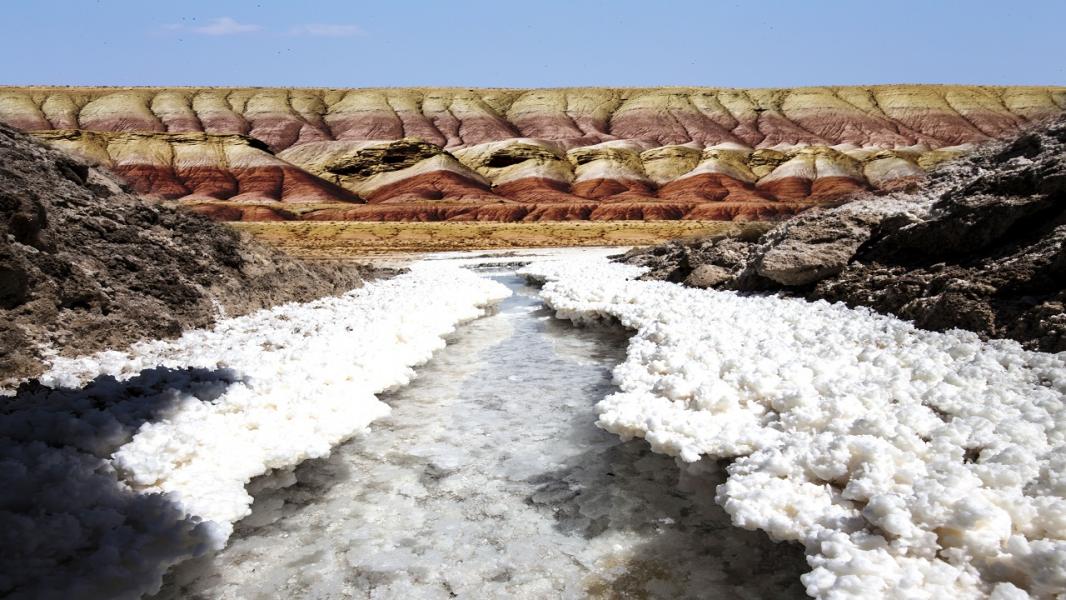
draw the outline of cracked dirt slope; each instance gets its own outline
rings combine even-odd
[[[812,205],[837,202],[865,191],[889,191],[914,185],[933,166],[988,140],[1008,137],[1027,124],[1057,114],[1066,107],[1066,87],[888,86],[740,90],[701,88],[438,89],[0,88],[0,121],[36,133],[51,144],[90,159],[125,176],[138,191],[176,200],[217,218],[236,220],[294,219],[395,220],[718,219],[774,219],[794,214]]]

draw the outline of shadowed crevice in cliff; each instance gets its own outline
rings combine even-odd
[[[164,420],[186,402],[212,402],[240,378],[232,370],[176,369],[156,367],[121,382],[110,376],[101,376],[79,389],[51,389],[32,382],[21,385],[14,396],[0,398],[0,596],[15,598],[100,598],[133,597],[157,589],[166,570],[172,565],[207,552],[215,543],[211,526],[189,516],[169,498],[159,493],[140,494],[124,483],[109,457],[132,438],[143,424]]]

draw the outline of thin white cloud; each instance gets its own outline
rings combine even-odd
[[[241,23],[230,17],[221,17],[210,20],[207,25],[189,28],[192,32],[204,35],[223,36],[254,32],[258,31],[262,29],[261,25]]]
[[[348,37],[361,35],[365,32],[358,26],[349,24],[305,24],[292,27],[289,32],[292,35],[303,35],[321,37]]]

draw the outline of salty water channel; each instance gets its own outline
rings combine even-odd
[[[764,534],[737,529],[712,499],[720,477],[713,465],[679,470],[673,459],[651,453],[642,439],[625,443],[595,426],[594,403],[613,391],[610,370],[625,357],[626,333],[612,328],[579,328],[553,317],[532,288],[512,271],[483,272],[516,292],[484,317],[461,326],[430,362],[420,367],[414,383],[382,397],[394,409],[390,417],[373,423],[371,431],[334,450],[328,459],[309,461],[290,473],[261,478],[250,486],[256,498],[252,515],[241,522],[224,552],[177,571],[159,598],[778,598],[805,597],[798,576],[806,570],[801,548],[772,543]]]

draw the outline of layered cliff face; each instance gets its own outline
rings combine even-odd
[[[186,201],[222,200],[246,204],[281,202],[357,202],[356,196],[274,156],[261,142],[247,136],[198,133],[162,133],[92,132],[80,130],[56,130],[36,133],[36,137],[65,152],[85,158],[124,177],[136,192]]]
[[[378,90],[9,88],[0,90],[0,119],[127,176],[137,190],[174,199],[219,218],[252,220],[293,218],[365,220],[774,219],[791,215],[814,205],[839,202],[865,192],[885,192],[913,186],[936,164],[971,150],[976,144],[1011,135],[1028,123],[1057,114],[1066,106],[1066,88],[925,86],[813,87],[789,90],[647,89],[554,89],[548,90],[384,89]]]

